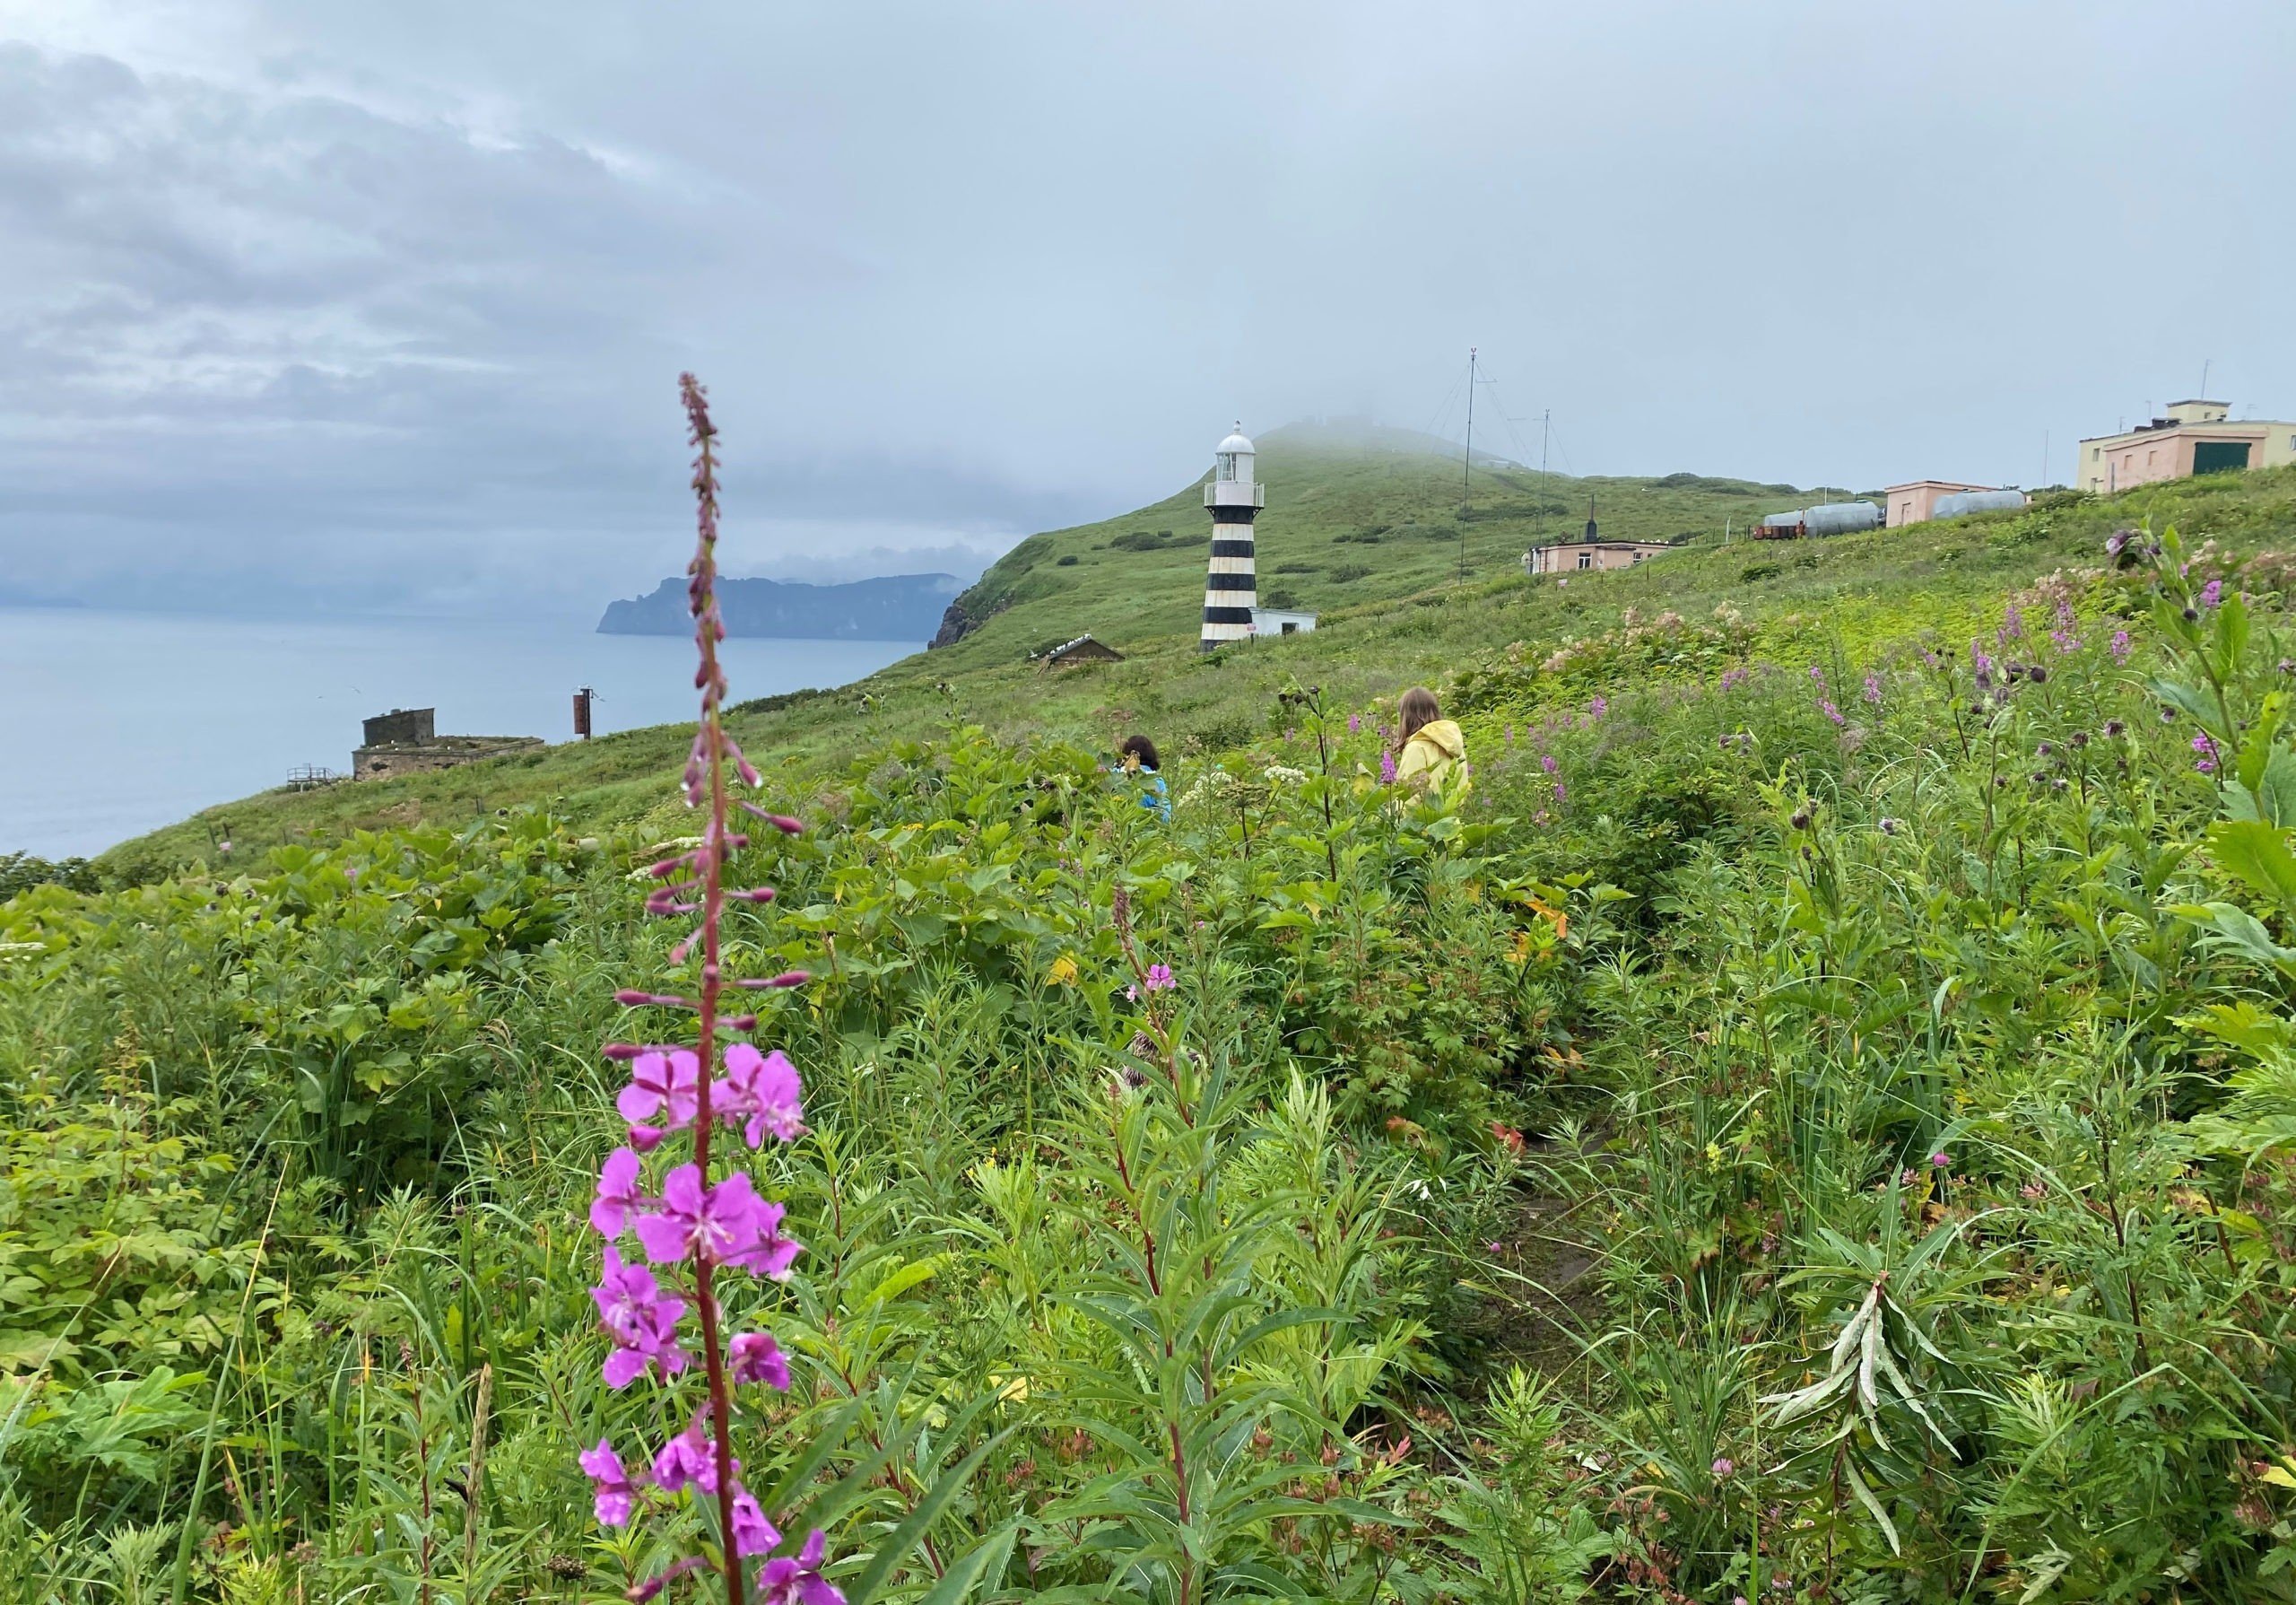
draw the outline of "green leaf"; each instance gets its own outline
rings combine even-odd
[[[1002,1575],[1019,1531],[1017,1522],[997,1530],[953,1563],[933,1589],[921,1598],[917,1605],[961,1605],[984,1574],[992,1581]]]
[[[2219,864],[2229,873],[2284,910],[2296,910],[2296,853],[2291,853],[2285,833],[2276,825],[2259,820],[2222,820],[2212,824],[2206,833],[2210,847]]]
[[[1015,1425],[997,1433],[943,1477],[878,1548],[857,1581],[844,1587],[848,1605],[867,1605],[894,1567],[905,1559],[989,1453],[1019,1427]]]
[[[1845,1455],[1842,1462],[1846,1475],[1854,1494],[1880,1526],[1894,1556],[1902,1553],[1898,1532],[1881,1504],[1860,1474],[1854,1458]]]

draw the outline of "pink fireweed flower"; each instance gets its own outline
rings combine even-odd
[[[619,1237],[626,1228],[629,1213],[644,1200],[640,1187],[641,1167],[639,1154],[626,1147],[616,1149],[604,1163],[589,1213],[590,1223],[600,1234],[610,1239]]]
[[[769,1332],[744,1332],[733,1338],[730,1347],[732,1374],[737,1383],[761,1383],[785,1392],[791,1387],[791,1377],[786,1359],[776,1340]]]
[[[2199,604],[2204,610],[2213,610],[2221,605],[2222,596],[2223,583],[2220,578],[2207,582],[2200,594]]]
[[[768,1561],[759,1575],[759,1605],[844,1605],[844,1594],[822,1576],[821,1570],[825,1553],[825,1534],[819,1528],[813,1531],[796,1557],[778,1557]]]
[[[1822,667],[1813,665],[1809,670],[1809,675],[1814,685],[1822,691],[1827,686],[1827,678]]]
[[[1145,989],[1151,992],[1173,990],[1177,987],[1176,976],[1169,965],[1159,963],[1149,967],[1145,978]]]
[[[755,1250],[761,1235],[780,1219],[781,1207],[766,1203],[756,1196],[750,1176],[738,1171],[704,1191],[700,1167],[690,1163],[673,1169],[665,1179],[657,1211],[638,1217],[634,1225],[648,1258],[654,1262],[672,1262],[694,1254],[718,1263],[735,1263]]]
[[[578,1464],[594,1484],[594,1507],[596,1519],[601,1525],[617,1528],[627,1526],[631,1521],[638,1485],[628,1476],[619,1457],[607,1438],[602,1437],[595,1448],[580,1452]]]
[[[2068,630],[2057,629],[2050,631],[2050,639],[2061,654],[2068,654],[2078,650],[2082,644],[2077,636]]]
[[[1595,719],[1598,720],[1605,716],[1607,710],[1607,699],[1598,694],[1592,699],[1588,706],[1589,714]]]
[[[1725,671],[1720,678],[1719,686],[1720,690],[1727,691],[1745,683],[1751,676],[1751,670],[1744,667],[1736,667]]]
[[[2021,609],[2013,601],[2005,609],[2004,621],[1996,633],[1997,643],[2005,648],[2012,641],[2024,637]]]
[[[635,1127],[666,1109],[665,1127],[674,1130],[691,1124],[697,1109],[700,1076],[699,1060],[691,1051],[681,1049],[666,1053],[644,1053],[632,1061],[631,1081],[618,1096],[617,1106],[625,1120]]]
[[[760,1148],[768,1131],[786,1143],[804,1134],[801,1084],[797,1071],[787,1056],[778,1050],[764,1054],[750,1043],[733,1043],[725,1051],[727,1077],[711,1084],[712,1112],[729,1124],[742,1129],[748,1147]]]
[[[1348,718],[1347,724],[1347,729],[1351,735],[1359,733],[1361,727],[1361,719],[1360,713],[1351,713]]]
[[[2129,633],[2126,629],[2117,631],[2109,642],[2109,650],[2117,664],[2125,664],[2132,651],[2132,641]]]
[[[678,1374],[687,1367],[688,1358],[676,1343],[677,1326],[686,1305],[681,1299],[661,1297],[657,1280],[641,1265],[624,1265],[611,1244],[604,1252],[604,1274],[601,1284],[591,1290],[603,1326],[615,1345],[604,1364],[603,1375],[610,1387],[620,1391],[652,1365],[658,1365],[665,1376]]]
[[[1883,701],[1883,687],[1878,674],[1869,673],[1864,678],[1863,696],[1867,702],[1878,705]]]
[[[787,1211],[783,1204],[759,1200],[754,1209],[757,1235],[750,1247],[727,1258],[725,1263],[773,1281],[786,1280],[803,1244],[780,1234],[779,1227]]]
[[[1541,755],[1539,761],[1543,772],[1549,775],[1557,774],[1560,767],[1558,760],[1551,754]]]
[[[1845,718],[1831,700],[1822,700],[1820,705],[1821,710],[1831,721],[1839,726],[1846,723]]]
[[[2191,746],[2197,755],[2194,768],[2202,774],[2213,773],[2217,766],[2218,751],[2211,737],[2205,734],[2196,734],[2192,738]]]
[[[1566,787],[1562,782],[1557,781],[1552,788],[1554,801],[1559,804],[1564,801],[1566,798]]]
[[[1396,781],[1396,761],[1392,752],[1382,752],[1379,767],[1379,778],[1382,782],[1391,784]]]
[[[733,1503],[733,1531],[736,1555],[746,1557],[767,1553],[781,1541],[782,1534],[767,1518],[755,1496],[744,1488],[735,1493]]]
[[[702,1418],[698,1416],[683,1432],[665,1442],[653,1461],[654,1480],[666,1492],[678,1493],[690,1484],[707,1493],[716,1494],[719,1483],[713,1447],[703,1429]],[[737,1476],[741,1462],[734,1461],[733,1469]]]

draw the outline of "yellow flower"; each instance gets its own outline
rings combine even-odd
[[[1072,984],[1076,981],[1079,973],[1077,964],[1071,955],[1064,954],[1057,957],[1049,969],[1048,979],[1053,984],[1061,985]]]

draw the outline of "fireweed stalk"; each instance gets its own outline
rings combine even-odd
[[[768,1134],[787,1142],[804,1132],[801,1085],[797,1071],[782,1052],[731,1042],[722,1049],[719,1033],[747,1034],[755,1030],[754,1013],[724,1014],[725,989],[774,990],[804,984],[805,973],[728,981],[722,972],[722,914],[729,900],[759,903],[772,900],[771,888],[733,889],[725,885],[725,863],[750,837],[727,827],[730,805],[786,833],[797,832],[797,821],[729,798],[728,767],[754,789],[761,778],[724,728],[726,684],[717,653],[724,631],[715,595],[718,510],[714,431],[704,390],[690,373],[681,377],[682,397],[696,452],[697,551],[689,570],[700,698],[697,734],[682,779],[688,806],[706,810],[706,824],[694,849],[654,865],[647,912],[659,917],[699,916],[670,961],[678,967],[700,952],[700,977],[694,996],[622,990],[616,1000],[629,1007],[690,1011],[698,1019],[693,1047],[611,1043],[603,1051],[631,1071],[616,1105],[628,1125],[629,1140],[603,1164],[590,1211],[591,1225],[607,1240],[601,1284],[592,1290],[612,1349],[604,1379],[618,1391],[650,1370],[669,1380],[691,1362],[681,1344],[687,1297],[666,1295],[649,1263],[690,1297],[700,1334],[707,1402],[649,1461],[627,1468],[608,1439],[579,1456],[594,1486],[596,1513],[602,1524],[624,1527],[644,1513],[668,1508],[691,1490],[712,1498],[717,1510],[715,1555],[688,1557],[629,1590],[629,1598],[647,1601],[675,1578],[710,1565],[723,1572],[728,1605],[744,1605],[744,1561],[776,1548],[783,1537],[741,1481],[732,1436],[736,1384],[761,1383],[786,1391],[791,1384],[787,1363],[774,1338],[762,1330],[726,1337],[719,1271],[735,1269],[778,1281],[787,1277],[801,1246],[782,1234],[783,1206],[758,1198],[749,1174],[735,1168],[713,1184],[711,1136],[722,1121],[756,1150]],[[824,1535],[813,1531],[796,1555],[767,1561],[756,1582],[769,1605],[842,1605],[842,1594],[823,1578]],[[687,1132],[690,1157],[661,1174],[657,1191],[648,1191],[647,1157],[675,1133]],[[644,1262],[625,1262],[618,1244],[634,1232]]]

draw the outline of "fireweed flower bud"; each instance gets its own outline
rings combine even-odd
[[[770,978],[741,978],[732,983],[738,988],[755,990],[788,989],[806,984],[812,978],[808,971],[792,970]]]
[[[786,834],[795,835],[803,833],[804,827],[801,822],[790,816],[770,813],[746,801],[739,805],[747,812],[767,823]]]

